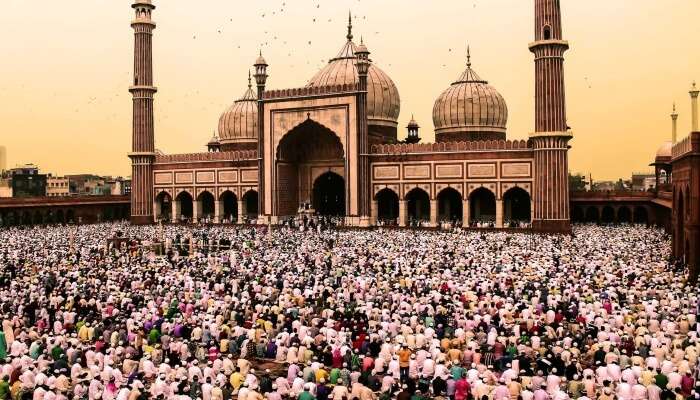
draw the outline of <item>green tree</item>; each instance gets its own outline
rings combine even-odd
[[[588,183],[585,176],[579,173],[573,175],[569,172],[569,183],[570,191],[585,191]]]

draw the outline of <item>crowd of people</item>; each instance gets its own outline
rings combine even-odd
[[[687,283],[683,268],[669,262],[669,239],[661,230],[634,226],[602,227],[591,225],[576,226],[571,235],[555,236],[489,231],[348,230],[218,226],[138,226],[108,224],[1,229],[0,237],[0,399],[91,399],[313,400],[544,399],[698,399],[698,287]]]

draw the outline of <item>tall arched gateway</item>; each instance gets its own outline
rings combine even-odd
[[[345,216],[346,212],[345,162],[343,147],[337,135],[329,129],[311,119],[307,120],[289,131],[281,140],[277,148],[276,177],[275,193],[277,201],[277,215],[283,217],[297,214],[300,205],[305,204],[311,205],[317,212],[326,215]]]
[[[341,176],[333,172],[326,172],[314,180],[313,189],[313,207],[316,212],[321,215],[337,216],[341,216],[345,215],[345,181]]]

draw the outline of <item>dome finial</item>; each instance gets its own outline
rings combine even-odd
[[[467,65],[470,69],[471,65],[471,58],[470,51],[470,47],[468,44],[467,49]]]
[[[348,26],[348,32],[346,38],[349,40],[347,41],[352,41],[353,37],[352,32],[352,18],[351,11],[349,11]]]
[[[250,89],[252,86],[251,76],[251,72],[249,69],[248,74],[248,88]]]

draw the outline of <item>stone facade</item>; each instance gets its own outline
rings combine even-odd
[[[506,102],[494,91],[502,104],[497,108],[471,109],[473,118],[461,118],[459,108],[449,124],[455,132],[468,132],[477,121],[486,120],[478,130],[485,133],[493,125],[499,129],[497,137],[482,134],[423,144],[398,144],[395,133],[376,135],[377,129],[395,127],[399,109],[398,91],[387,75],[380,78],[364,44],[355,45],[349,23],[347,40],[338,57],[331,59],[326,70],[344,73],[323,75],[325,79],[296,89],[266,90],[268,65],[261,53],[253,68],[257,93],[253,93],[251,82],[244,98],[251,106],[237,111],[234,118],[256,118],[246,126],[257,129],[257,150],[238,149],[234,152],[223,146],[209,146],[210,152],[174,155],[152,154],[152,93],[150,75],[134,89],[134,169],[132,221],[139,223],[161,220],[177,221],[246,222],[250,219],[273,225],[298,214],[300,206],[322,214],[338,216],[348,226],[371,226],[381,224],[436,226],[442,221],[490,227],[529,226],[544,232],[568,232],[569,222],[567,151],[571,135],[566,126],[563,75],[563,54],[569,45],[561,39],[559,0],[535,0],[536,36],[530,47],[536,57],[536,130],[527,141],[505,141]],[[152,29],[150,0],[136,1],[137,19],[136,75],[141,76],[150,66],[150,44],[142,30]],[[457,84],[485,85],[468,66],[466,77]],[[378,92],[367,93],[378,85],[387,88],[387,99]],[[378,118],[376,104],[386,104],[385,109]],[[222,138],[241,133],[218,132]],[[142,202],[149,201],[149,210],[143,211]],[[252,107],[254,95],[257,99],[257,108]]]

